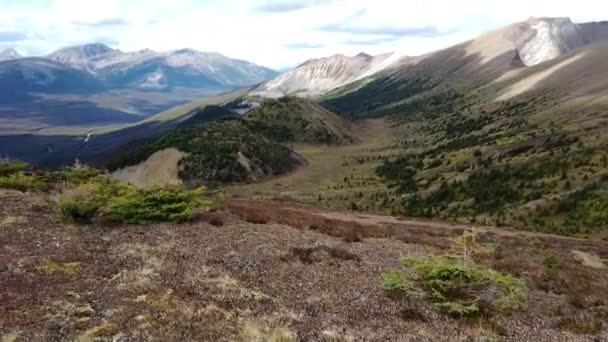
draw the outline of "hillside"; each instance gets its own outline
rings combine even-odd
[[[461,57],[457,52],[466,50],[470,43],[429,56],[414,65],[406,65],[391,75],[376,80],[354,91],[327,101],[327,105],[356,118],[387,115],[394,126],[401,127],[403,134],[395,143],[398,147],[374,173],[391,189],[364,200],[352,199],[360,206],[382,208],[390,207],[396,212],[408,215],[510,225],[524,229],[556,232],[572,235],[591,236],[608,230],[608,198],[605,193],[608,188],[608,144],[606,111],[608,107],[608,63],[604,57],[608,51],[608,42],[585,46],[561,57],[530,67],[511,66],[493,59],[484,64],[474,59]],[[503,72],[496,73],[498,65],[503,65]],[[432,68],[440,64],[447,69]]]
[[[208,183],[254,182],[270,177],[287,173],[305,165],[306,161],[287,147],[279,143],[272,141],[257,133],[248,121],[240,119],[225,119],[197,126],[179,129],[166,134],[157,139],[140,145],[118,157],[118,160],[109,165],[110,169],[114,170],[127,166],[135,165],[148,159],[153,153],[170,148],[175,148],[187,156],[178,161],[181,169],[179,176],[183,181],[191,183]]]
[[[509,314],[465,318],[451,317],[427,299],[409,299],[383,289],[382,273],[399,267],[399,257],[422,258],[449,253],[451,240],[468,227],[324,210],[275,202],[231,202],[228,211],[201,213],[199,217],[183,224],[163,223],[136,225],[96,223],[79,225],[65,222],[56,214],[51,197],[43,193],[0,190],[0,248],[3,253],[0,276],[2,337],[6,339],[81,340],[138,339],[142,337],[164,340],[304,341],[315,340],[434,340],[487,338],[518,341],[601,340],[606,337],[605,322],[607,276],[604,266],[608,253],[605,244],[539,235],[533,236],[498,230],[482,231],[480,243],[490,253],[474,257],[478,263],[515,275],[526,288],[526,305]]]
[[[286,147],[287,143],[343,145],[357,142],[355,125],[309,100],[289,97],[264,101],[250,109],[240,118],[230,109],[249,100],[243,97],[234,97],[232,101],[219,105],[208,105],[191,113],[187,119],[178,113],[179,125],[177,129],[162,136],[131,148],[130,152],[121,155],[109,164],[112,170],[139,164],[155,154],[168,148],[175,148],[186,155],[180,165],[183,171],[179,175],[182,180],[195,182],[214,183],[255,182],[287,173],[305,165],[306,161]],[[210,121],[215,122],[199,125]]]
[[[257,126],[256,131],[274,140],[282,142],[292,142],[318,144],[348,144],[356,141],[354,134],[355,126],[350,122],[310,100],[291,97],[284,97],[276,100],[266,100],[259,106],[246,113],[245,118]]]
[[[581,25],[573,24],[568,18],[531,18],[527,21],[513,24],[484,34],[472,40],[429,54],[404,60],[394,67],[367,79],[363,79],[327,94],[325,105],[359,116],[386,115],[410,110],[414,107],[441,99],[446,105],[461,96],[497,79],[505,73],[515,70],[534,72],[533,66],[551,62],[577,50],[584,50],[608,37],[604,34],[605,26],[598,23],[592,23]]]

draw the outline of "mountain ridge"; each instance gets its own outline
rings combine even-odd
[[[8,48],[0,52],[0,62],[10,60],[18,59],[23,57],[23,56],[19,54],[16,50],[11,48]]]

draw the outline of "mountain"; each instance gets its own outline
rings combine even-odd
[[[372,78],[363,79],[338,89],[326,96],[326,105],[337,110],[365,116],[382,115],[399,111],[406,107],[412,107],[412,102],[422,105],[432,96],[439,94],[449,98],[462,95],[466,89],[474,88],[491,82],[509,71],[522,70],[551,61],[570,52],[589,46],[608,37],[605,33],[606,24],[573,24],[568,18],[531,18],[524,22],[516,23],[482,35],[472,40],[435,52],[401,61],[397,66],[379,73]]]
[[[292,95],[307,97],[319,96],[329,91],[380,71],[388,67],[399,60],[401,55],[394,53],[372,56],[362,53],[352,57],[337,54],[330,57],[310,60],[292,70],[286,72],[262,84],[250,94],[265,97],[278,97]]]
[[[13,49],[7,49],[1,52],[0,53],[0,62],[4,61],[18,59],[23,57],[15,50]]]
[[[77,46],[62,48],[48,55],[47,58],[56,62],[69,65],[75,68],[93,72],[96,69],[95,64],[99,62],[121,53],[120,51],[112,49],[103,44],[95,43],[93,44],[89,44]]]
[[[218,53],[201,52],[190,49],[184,49],[166,52],[155,52],[151,50],[143,50],[135,52],[124,52],[110,48],[102,44],[88,44],[79,46],[64,48],[48,55],[49,59],[95,74],[109,83],[109,87],[118,88],[134,88],[162,90],[177,87],[230,89],[255,84],[275,76],[277,72],[246,61],[231,59]]]

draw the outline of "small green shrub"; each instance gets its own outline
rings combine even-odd
[[[547,267],[553,269],[558,269],[562,266],[559,259],[554,253],[550,251],[546,251],[543,256],[543,264]]]
[[[192,218],[195,209],[206,206],[210,203],[204,197],[205,188],[202,187],[194,190],[189,190],[179,186],[174,187],[141,189],[130,188],[128,189],[121,189],[122,193],[109,199],[108,203],[104,211],[107,216],[112,220],[134,224],[140,224],[152,222],[166,221],[173,222],[182,222]]]
[[[526,295],[525,290],[520,281],[510,275],[497,272],[480,265],[464,261],[458,261],[449,257],[419,258],[410,257],[401,259],[402,269],[383,273],[383,288],[390,293],[405,296],[409,298],[427,299],[434,303],[439,309],[451,315],[458,316],[471,316],[479,314],[507,313],[515,309],[523,307]]]
[[[58,196],[57,203],[60,213],[65,217],[79,223],[85,223],[90,222],[92,218],[96,215],[101,205],[100,199],[98,195],[98,187],[92,184],[84,184],[74,188],[65,191]]]
[[[22,191],[39,190],[45,187],[45,182],[39,177],[35,174],[30,174],[19,171],[14,173],[8,174],[0,177],[0,188],[7,189]]]

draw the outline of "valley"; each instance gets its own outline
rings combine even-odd
[[[2,341],[57,340],[95,341],[178,340],[265,342],[330,341],[604,341],[608,334],[608,108],[608,22],[576,22],[566,17],[532,17],[485,32],[468,40],[415,56],[397,52],[341,54],[310,58],[308,51],[326,51],[325,44],[263,45],[290,33],[287,27],[245,46],[255,57],[280,51],[276,59],[307,55],[309,59],[281,73],[247,61],[190,49],[120,51],[100,43],[70,46],[39,57],[24,57],[11,47],[0,54],[0,260],[0,337]],[[343,22],[312,30],[327,36],[382,36],[382,44],[393,44],[403,35],[432,40],[452,34],[444,27],[372,29],[352,24],[369,15],[364,8]],[[273,6],[251,12],[270,11],[273,25],[289,12],[304,13],[309,7]],[[158,35],[159,45],[166,39],[181,42],[182,37]],[[337,45],[368,46],[348,39]],[[205,31],[210,46],[221,44]],[[20,36],[0,31],[1,40]],[[111,20],[110,27],[131,25]]]

